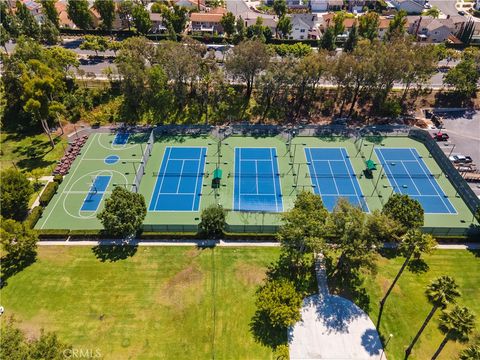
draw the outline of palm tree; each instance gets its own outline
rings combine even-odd
[[[480,345],[472,344],[474,345],[472,345],[465,349],[460,353],[459,360],[476,360],[480,359]]]
[[[432,18],[437,19],[440,15],[440,10],[436,7],[434,6],[429,9],[424,11],[423,14],[427,16],[431,16]]]
[[[466,307],[455,306],[451,311],[443,311],[440,317],[439,329],[445,336],[431,360],[435,360],[441,352],[448,341],[453,340],[453,341],[466,342],[469,340],[469,336],[475,328],[475,315]]]
[[[455,303],[455,299],[461,295],[458,290],[458,286],[452,277],[448,276],[442,276],[436,279],[435,279],[427,286],[425,294],[430,304],[432,304],[432,308],[412,342],[406,350],[405,360],[408,358],[415,344],[418,340],[428,323],[434,315],[438,308],[445,309],[449,303]]]
[[[431,253],[437,244],[434,238],[429,234],[424,234],[417,229],[407,231],[398,247],[399,254],[405,257],[405,260],[400,269],[386,293],[380,302],[380,306],[377,324],[377,330],[379,328],[384,307],[386,301],[406,267],[409,263],[412,257],[418,260],[422,254],[426,254]]]

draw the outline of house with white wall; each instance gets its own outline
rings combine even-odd
[[[425,5],[426,1],[424,0],[390,0],[390,1],[395,7],[398,11],[403,10],[407,12],[407,14],[421,14],[425,9]]]

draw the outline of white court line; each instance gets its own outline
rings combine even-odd
[[[408,177],[413,184],[417,192],[417,194],[421,194],[421,193],[416,185],[415,181],[412,178],[409,171],[403,163],[403,161],[399,161],[402,166],[406,172],[408,176]]]
[[[178,193],[179,188],[181,183],[182,177],[185,161],[184,160],[180,160],[182,161],[182,164],[179,176],[178,177],[178,182],[176,192]],[[198,176],[198,173],[197,174]]]
[[[315,166],[312,162],[312,167],[315,177],[315,184],[318,190],[320,195],[322,194],[321,189],[319,184],[319,180],[318,176],[316,172]],[[308,150],[310,156],[310,160],[312,160],[313,159],[311,151],[311,148],[306,148],[306,150]],[[298,177],[298,174],[297,175]]]
[[[154,209],[156,209],[160,197],[161,191],[165,177],[166,172],[168,167],[168,164],[170,160],[170,156],[172,147],[166,147],[166,149],[165,153],[166,153],[168,149],[168,154],[166,159],[165,168],[163,173],[161,182],[158,190],[157,197],[155,201],[155,204]],[[162,165],[162,163],[160,166],[161,169]]]
[[[333,170],[331,166],[330,161],[327,160],[328,165],[330,170],[330,173],[332,176],[336,190],[337,190],[337,194],[340,195],[340,194],[337,183],[336,182],[334,175]]]
[[[198,185],[200,174],[200,167],[202,159],[203,147],[200,151],[199,158],[195,161],[198,161],[197,167],[197,171],[195,185],[194,195],[192,199],[192,206],[191,208],[193,212],[194,210],[194,208]],[[203,175],[202,177],[202,183],[203,181]],[[200,198],[199,202],[201,200]]]
[[[258,164],[257,160],[254,160],[255,164],[255,177],[256,183],[255,181],[256,190],[256,194],[259,195],[258,173]]]
[[[381,149],[374,149],[379,151],[375,151],[379,157],[381,164],[383,159],[383,165],[382,165],[386,173],[387,172],[388,172],[391,178],[390,179],[387,175],[387,178],[391,186],[393,187],[392,180],[395,184],[395,186],[398,190],[400,194],[403,194],[395,178],[391,172],[390,169],[390,167],[384,157],[382,153]],[[395,188],[392,189],[395,191]]]
[[[276,184],[275,173],[273,164],[274,158],[272,154],[273,148],[270,148],[270,158],[272,174],[273,185],[274,187],[274,192],[275,194],[277,193]],[[275,202],[276,212],[278,212],[278,207],[277,196],[275,195]]]
[[[69,174],[70,176],[67,183],[65,185],[64,189],[67,189],[71,182],[74,177],[74,175],[80,166],[80,165],[83,160],[83,158],[90,148],[93,142],[94,142],[94,138],[99,134],[95,133],[92,138],[88,146],[85,151],[80,158],[78,163],[72,174]],[[42,226],[39,228],[43,229],[47,222],[57,205],[65,190],[64,190],[58,197],[50,212],[46,218],[45,219]]]

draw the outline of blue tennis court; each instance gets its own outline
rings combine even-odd
[[[96,211],[101,201],[110,181],[111,177],[112,176],[102,175],[100,176],[96,176],[85,199],[84,200],[80,211]]]
[[[235,148],[234,200],[234,211],[256,211],[283,212],[283,207],[282,196],[280,184],[276,148]]]
[[[310,178],[315,193],[321,195],[324,205],[329,211],[333,210],[339,198],[346,198],[351,203],[362,208],[365,213],[369,211],[362,192],[345,148],[305,148],[305,154],[309,170]]]
[[[206,147],[166,147],[159,173],[157,179],[151,201],[149,207],[149,211],[198,211],[199,207],[204,173],[205,160],[207,149]]]
[[[415,148],[375,148],[376,154],[394,191],[397,193],[406,194],[419,201],[426,213],[432,213],[453,214],[457,212],[447,197],[444,193],[436,180],[436,175],[432,174]]]
[[[114,139],[113,141],[113,145],[117,145],[121,146],[127,144],[130,134],[125,132],[120,132],[116,134]]]

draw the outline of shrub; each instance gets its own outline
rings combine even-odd
[[[43,208],[40,206],[36,206],[36,207],[32,209],[32,210],[28,215],[25,221],[27,225],[31,228],[33,228],[40,218],[43,212]]]
[[[40,197],[39,201],[41,206],[45,207],[50,201],[56,192],[59,186],[57,182],[53,181],[48,183]]]
[[[59,174],[58,174],[54,176],[53,181],[59,184],[61,184],[63,180],[63,176]]]

